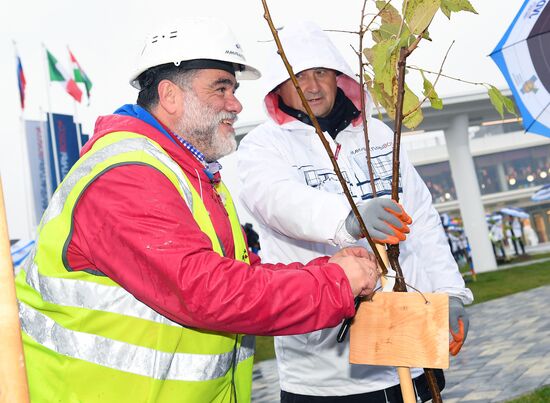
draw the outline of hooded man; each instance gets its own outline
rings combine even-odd
[[[337,325],[343,318],[353,316],[354,295],[371,293],[378,277],[375,259],[363,248],[352,248],[305,264],[260,264],[257,257],[249,254],[230,194],[220,180],[218,159],[236,148],[234,124],[242,106],[235,96],[238,79],[257,78],[260,73],[246,62],[241,48],[228,27],[218,20],[194,19],[158,31],[147,39],[131,84],[139,90],[137,105],[124,105],[112,115],[99,118],[93,138],[84,147],[82,155],[56,191],[44,215],[35,248],[16,281],[31,398],[32,402],[170,402],[248,402],[251,392],[254,337],[243,334],[295,334]]]
[[[463,305],[472,301],[472,294],[465,286],[452,255],[437,213],[431,203],[431,194],[402,150],[399,175],[402,207],[388,198],[391,193],[393,131],[380,121],[369,117],[369,138],[377,197],[373,199],[366,157],[362,120],[360,113],[360,88],[352,71],[324,32],[313,23],[296,23],[284,27],[278,32],[287,57],[297,75],[298,81],[332,149],[369,232],[375,241],[383,243],[401,243],[400,261],[406,281],[421,291],[447,293],[450,297],[450,322],[454,337],[450,347],[452,353],[457,354],[466,336],[469,322]],[[307,261],[356,243],[363,245],[358,224],[352,213],[325,150],[314,129],[274,47],[266,59],[264,100],[269,120],[253,130],[241,141],[238,153],[243,202],[259,223],[259,233],[262,244],[262,257],[265,261],[278,262]],[[349,364],[349,342],[336,344],[338,326],[305,335],[277,337],[275,343],[283,402],[379,402],[399,402],[401,398],[396,370],[392,368]],[[420,369],[412,369],[416,390],[423,401],[430,398],[425,379]]]

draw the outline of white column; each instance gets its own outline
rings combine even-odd
[[[454,183],[466,234],[472,249],[472,258],[476,272],[481,272],[495,270],[497,266],[490,239],[485,217],[485,213],[482,201],[473,159],[469,147],[468,124],[468,117],[466,113],[452,118],[450,125],[445,131],[445,136],[450,164],[451,172]]]

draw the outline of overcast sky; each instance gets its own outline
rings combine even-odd
[[[69,68],[66,46],[69,46],[94,84],[90,107],[78,106],[77,113],[86,133],[91,133],[96,116],[110,113],[122,104],[135,102],[136,91],[128,85],[128,79],[145,36],[153,27],[181,16],[214,16],[226,21],[232,28],[240,41],[248,60],[262,68],[263,41],[270,40],[271,35],[264,19],[261,0],[243,0],[230,2],[220,0],[184,1],[162,0],[151,1],[135,0],[98,0],[86,2],[71,0],[24,0],[12,1],[4,0],[0,17],[0,77],[2,120],[0,127],[0,170],[4,187],[11,238],[27,237],[26,202],[20,139],[22,131],[12,40],[16,40],[27,80],[27,104],[24,117],[28,119],[45,119],[44,112],[48,107],[46,75],[43,44],[63,63]],[[440,14],[429,29],[434,42],[425,42],[411,57],[412,64],[437,71],[445,53],[452,41],[456,41],[445,64],[444,73],[471,81],[490,82],[500,88],[506,88],[505,80],[488,56],[503,34],[522,4],[524,0],[470,0],[480,15],[467,13],[453,14],[451,22]],[[315,21],[324,29],[357,30],[362,0],[321,1],[317,0],[270,0],[270,6],[275,25],[279,26],[291,20],[304,19]],[[237,94],[244,106],[238,125],[258,121],[264,118],[258,86],[256,82],[243,82]],[[54,112],[73,113],[75,109],[70,97],[63,92],[59,85],[51,85],[51,104]],[[441,79],[436,90],[443,96],[479,92],[481,88]],[[357,38],[352,34],[330,33],[352,66],[357,63],[350,45],[356,46]]]

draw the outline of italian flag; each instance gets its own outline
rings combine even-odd
[[[49,70],[50,80],[62,83],[66,90],[68,94],[72,96],[77,102],[81,102],[82,96],[82,92],[78,86],[75,81],[65,70],[60,64],[54,56],[46,49],[47,54]]]
[[[92,82],[83,70],[73,54],[69,48],[69,53],[73,71],[74,78],[75,82],[84,84],[86,89],[87,97],[89,101],[90,96],[90,92],[92,87]]]

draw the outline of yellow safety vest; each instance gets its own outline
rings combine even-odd
[[[177,163],[155,142],[144,136],[128,132],[116,132],[103,137],[76,163],[55,193],[42,219],[35,248],[16,280],[25,353],[32,402],[88,403],[95,402],[249,402],[251,393],[254,337],[184,327],[155,312],[106,276],[89,271],[72,271],[66,262],[66,251],[72,235],[72,216],[78,200],[87,186],[109,169],[126,164],[146,164],[162,172],[175,186],[203,232],[208,235],[216,252],[223,256],[223,250],[203,202]],[[237,259],[248,262],[247,248],[232,200],[225,186],[221,182],[216,189],[224,198],[231,225]]]

